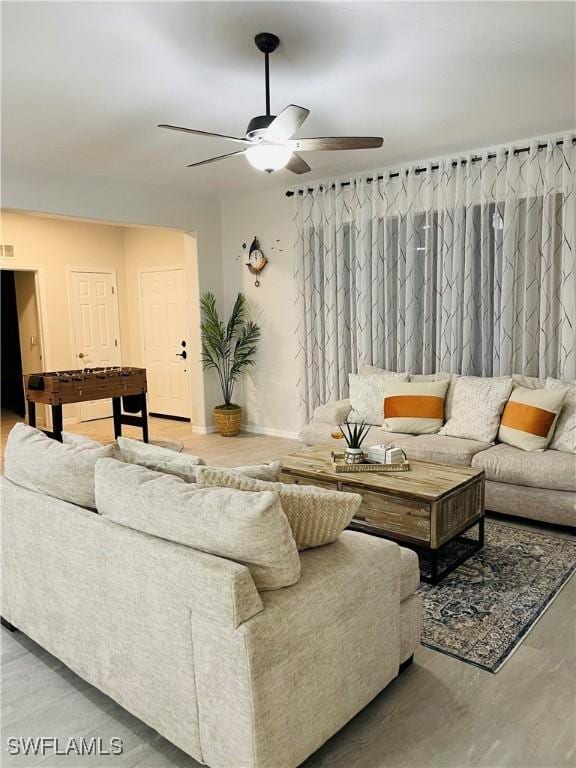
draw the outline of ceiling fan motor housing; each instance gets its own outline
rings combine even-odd
[[[263,135],[265,131],[276,117],[275,115],[260,115],[262,116],[257,116],[251,119],[246,130],[246,138],[253,140],[262,139]]]

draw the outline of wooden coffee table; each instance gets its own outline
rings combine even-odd
[[[435,584],[482,547],[484,543],[484,471],[468,467],[410,460],[410,471],[391,473],[337,473],[333,471],[330,459],[330,448],[315,445],[282,459],[282,482],[316,485],[324,488],[357,493],[362,496],[362,505],[349,528],[398,541],[411,548],[428,553],[430,560],[430,575],[422,575],[423,580]],[[479,525],[478,540],[469,546],[440,571],[439,562],[444,546],[475,525]]]

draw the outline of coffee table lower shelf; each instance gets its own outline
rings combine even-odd
[[[477,552],[484,547],[485,521],[484,515],[473,521],[456,536],[448,541],[438,548],[432,548],[424,543],[411,542],[404,538],[396,537],[390,532],[372,524],[353,519],[349,525],[349,529],[384,538],[398,543],[402,546],[415,551],[419,555],[421,581],[433,585],[437,584]],[[463,536],[469,531],[478,525],[478,535],[476,540]],[[460,546],[462,550],[451,558],[448,554],[450,550],[455,548],[455,544]],[[423,567],[422,556],[428,561],[429,568]]]

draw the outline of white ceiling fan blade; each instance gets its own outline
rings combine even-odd
[[[286,169],[296,174],[301,174],[306,173],[311,171],[310,167],[297,153],[293,153],[290,159],[286,165]]]
[[[190,168],[208,164],[230,157],[245,154],[246,150],[239,150],[234,152],[214,157],[208,159],[186,165]]]
[[[265,132],[265,140],[272,142],[281,142],[290,139],[301,126],[308,116],[310,111],[308,109],[295,105],[289,105],[275,118]]]
[[[161,124],[156,127],[198,135],[224,139],[243,144],[250,144],[250,142],[244,138],[240,138],[201,130],[167,124]]]

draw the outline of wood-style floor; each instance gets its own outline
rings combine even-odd
[[[500,672],[493,675],[426,648],[417,651],[415,663],[304,764],[308,768],[573,768],[576,764],[576,579],[572,579]],[[2,630],[2,725],[1,764],[30,766],[38,764],[70,768],[89,766],[168,768],[174,766],[196,768],[200,765],[80,678],[27,637]],[[183,441],[186,451],[201,455],[209,462],[229,465],[277,458],[299,446],[298,442],[248,434],[233,438],[192,435],[189,424],[151,419],[151,438]],[[8,737],[58,736],[63,742],[72,737],[121,738],[124,750],[121,756],[83,757],[10,757],[7,752]],[[109,420],[69,427],[104,442],[113,438]],[[8,427],[12,420],[7,417],[0,426]]]

